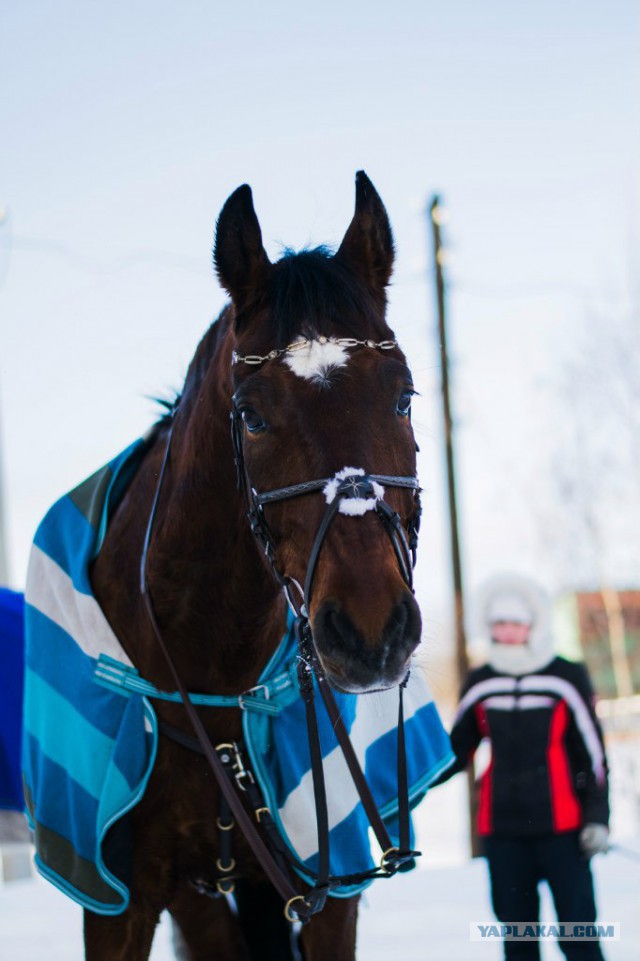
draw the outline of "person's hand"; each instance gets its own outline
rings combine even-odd
[[[579,836],[579,843],[582,853],[589,858],[597,854],[607,852],[609,845],[609,830],[607,826],[597,823],[588,823],[582,829]]]

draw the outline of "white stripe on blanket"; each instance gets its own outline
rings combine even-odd
[[[398,688],[388,692],[359,696],[355,718],[350,733],[350,739],[363,770],[366,750],[387,733],[396,729],[398,718]],[[290,841],[300,858],[305,861],[317,851],[318,840],[315,832],[309,830],[309,812],[315,810],[312,774],[311,769],[305,773],[298,785],[288,796],[279,813]],[[329,826],[331,831],[351,814],[361,801],[347,767],[340,746],[323,757],[325,782],[333,788],[327,798]],[[405,722],[432,700],[420,670],[416,668],[412,673],[404,697],[404,712]]]
[[[53,560],[38,547],[33,545],[30,558],[25,601],[41,612],[71,636],[84,653],[96,659],[103,652],[128,666],[132,665],[94,597],[77,591],[69,575]]]

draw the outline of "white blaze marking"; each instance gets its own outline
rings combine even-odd
[[[296,375],[311,381],[323,382],[331,370],[345,366],[349,358],[347,348],[329,340],[323,342],[318,340],[310,340],[303,346],[284,355],[284,361]]]

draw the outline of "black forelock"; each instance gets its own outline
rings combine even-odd
[[[283,347],[299,336],[334,335],[383,338],[389,334],[384,319],[384,305],[352,271],[333,256],[328,248],[321,246],[296,252],[286,249],[282,258],[274,265],[266,293],[266,297],[271,316],[274,346]]]

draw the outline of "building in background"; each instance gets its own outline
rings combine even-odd
[[[608,590],[572,593],[561,596],[556,603],[555,620],[558,645],[573,656],[580,656],[585,660],[598,695],[604,700],[640,694],[640,588],[621,591]]]

